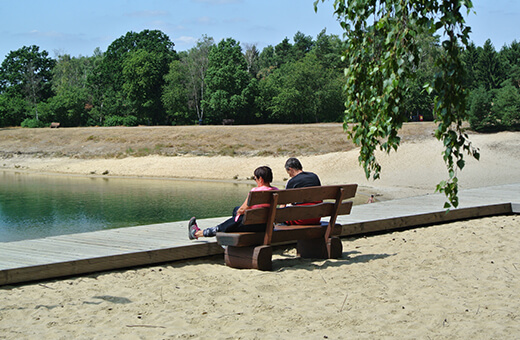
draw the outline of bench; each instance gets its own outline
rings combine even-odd
[[[339,185],[301,188],[271,191],[260,191],[250,192],[248,198],[248,206],[263,204],[270,204],[269,208],[246,209],[243,220],[243,225],[254,224],[266,224],[266,232],[243,232],[217,233],[217,242],[222,246],[226,246],[225,255],[226,265],[234,268],[268,270],[272,270],[272,244],[279,244],[297,242],[297,254],[304,258],[319,258],[323,259],[338,258],[342,255],[342,245],[339,236],[341,232],[341,225],[335,223],[338,215],[350,214],[353,202],[346,200],[354,197],[357,189],[357,183],[347,185]],[[288,221],[316,218],[330,217],[329,222],[316,225],[297,225],[283,226],[278,224]],[[309,203],[323,201],[313,205],[287,205],[295,202],[300,203]]]

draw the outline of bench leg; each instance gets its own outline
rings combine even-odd
[[[225,261],[227,266],[240,269],[257,269],[267,271],[272,270],[272,247],[263,245],[264,246],[248,247],[239,247],[227,246],[225,252]]]
[[[341,240],[337,237],[332,237],[326,241],[326,240],[322,238],[306,240],[299,240],[297,243],[297,251],[299,255],[304,258],[335,259],[341,257],[342,253],[342,245]]]

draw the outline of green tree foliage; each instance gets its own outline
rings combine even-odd
[[[173,43],[166,34],[157,30],[145,30],[139,33],[130,32],[111,43],[105,53],[102,61],[90,77],[90,82],[97,91],[94,105],[99,108],[103,107],[104,115],[124,116],[129,115],[138,116],[139,120],[146,123],[157,124],[165,123],[161,115],[163,111],[161,99],[164,82],[162,75],[167,74],[170,62],[177,58]],[[143,76],[152,78],[140,81],[130,74],[134,71]],[[147,110],[142,110],[144,105]]]
[[[259,68],[259,56],[260,54],[258,50],[256,45],[252,44],[254,45],[247,44],[246,46],[246,50],[244,54],[244,56],[246,60],[247,66],[247,70],[251,77],[256,77],[260,69]]]
[[[10,95],[6,93],[0,93],[0,126],[19,126],[24,119],[28,115],[26,115],[31,109],[27,101],[23,99],[23,97],[15,95]]]
[[[512,83],[516,88],[520,88],[520,43],[515,40],[512,42],[510,46],[504,46],[500,53],[505,61],[505,72],[507,76],[508,76]]]
[[[467,89],[472,89],[476,88],[476,69],[478,61],[479,55],[479,51],[475,44],[472,41],[466,48],[463,53],[462,58],[466,71],[466,75],[464,85]]]
[[[162,100],[168,119],[174,124],[184,124],[189,122],[192,115],[192,113],[188,106],[189,100],[189,91],[188,82],[189,82],[187,73],[182,62],[184,58],[182,55],[180,60],[176,60],[171,63],[169,72],[165,76],[165,84],[163,89]]]
[[[352,41],[344,41],[335,35],[328,35],[324,29],[315,39],[300,32],[295,33],[292,41],[286,38],[275,46],[270,45],[259,51],[255,45],[244,45],[242,50],[237,42],[226,53],[230,62],[214,62],[208,80],[209,52],[216,47],[212,39],[204,35],[193,49],[176,54],[168,37],[159,31],[130,32],[113,42],[105,54],[97,48],[91,57],[61,55],[52,61],[51,74],[40,73],[34,66],[37,62],[27,62],[33,52],[40,53],[37,47],[26,47],[12,53],[12,57],[4,60],[0,81],[0,126],[18,125],[31,126],[45,125],[57,120],[62,126],[160,124],[193,124],[197,122],[220,124],[223,118],[233,118],[237,124],[342,121],[344,116],[346,98],[344,71],[349,65],[350,59],[340,57]],[[478,131],[496,131],[506,129],[518,129],[517,93],[520,87],[520,45],[515,41],[496,52],[490,41],[482,48],[469,43],[459,56],[466,72],[454,73],[470,91],[467,110],[472,128]],[[433,81],[437,75],[443,75],[442,63],[435,62],[446,57],[446,49],[432,30],[416,28],[405,18],[399,21],[410,34],[404,36],[414,42],[415,47],[394,70],[395,81],[386,81],[376,73],[367,73],[367,79],[373,79],[372,91],[384,94],[374,98],[375,108],[398,91],[380,92],[397,84],[401,96],[396,102],[399,108],[397,115],[405,121],[421,115],[425,119],[433,119],[435,97],[438,93]],[[365,27],[366,34],[373,34],[364,55],[368,66],[380,65],[378,70],[395,66],[391,59],[400,51],[398,46],[387,56],[383,52],[395,39],[386,39],[383,33],[390,32],[393,12],[389,11],[384,23]],[[423,88],[424,82],[432,82],[430,95]],[[352,81],[358,87],[371,82]],[[231,86],[216,87],[217,82],[226,83]],[[208,92],[215,107],[210,107]],[[389,146],[388,139],[379,138]],[[371,59],[369,52],[378,57]],[[368,101],[369,95],[360,99]],[[49,59],[45,52],[44,59]]]
[[[505,80],[504,67],[503,62],[489,39],[485,43],[481,51],[478,56],[477,62],[475,66],[475,72],[476,80],[479,84],[483,84],[487,90],[496,89],[500,87],[501,83]]]
[[[223,119],[234,119],[235,122],[246,123],[248,103],[255,98],[250,98],[250,91],[246,91],[250,82],[251,78],[247,70],[247,63],[242,53],[241,46],[233,39],[229,38],[219,42],[219,44],[211,49],[208,56],[208,67],[205,80],[207,87],[206,97],[203,102],[203,106],[207,111],[206,116],[209,122],[215,124],[221,123]]]
[[[293,48],[293,53],[295,60],[300,60],[304,58],[311,50],[314,44],[314,39],[310,36],[306,36],[303,32],[299,31],[294,35],[293,39],[294,43]]]
[[[492,116],[499,117],[501,125],[503,125],[505,129],[518,129],[520,126],[520,94],[519,89],[512,84],[508,83],[496,92],[496,96],[491,110]]]
[[[320,63],[314,54],[307,54],[304,58],[298,61],[286,63],[276,70],[262,83],[265,88],[263,93],[269,93],[270,100],[268,104],[268,122],[275,122],[304,123],[337,120],[339,115],[337,113],[342,112],[343,102],[341,92],[341,84],[332,80],[338,78],[332,70],[326,70]],[[330,113],[336,113],[336,117],[331,117]]]
[[[165,123],[162,118],[163,108],[161,100],[162,88],[163,84],[164,64],[163,62],[164,58],[161,53],[155,53],[149,52],[143,49],[140,49],[135,51],[129,52],[123,63],[122,75],[124,81],[122,89],[127,98],[130,100],[132,108],[131,114],[137,117],[138,121],[147,122],[149,125],[154,124]]]
[[[417,37],[424,32],[432,33],[441,30],[446,37],[442,44],[442,52],[435,60],[437,71],[433,80],[427,87],[430,93],[435,93],[434,112],[438,126],[435,135],[445,146],[443,157],[448,170],[449,179],[438,184],[437,190],[445,193],[448,200],[445,207],[458,206],[457,170],[464,167],[464,151],[477,158],[479,154],[471,145],[462,127],[466,111],[466,94],[462,86],[464,78],[464,69],[461,59],[461,44],[467,47],[470,28],[465,26],[461,11],[463,6],[468,10],[472,8],[471,1],[451,0],[440,1],[434,0],[356,0],[352,1],[336,0],[334,3],[335,13],[345,32],[347,48],[343,56],[349,65],[345,68],[346,82],[345,88],[347,97],[345,127],[353,141],[360,146],[359,162],[363,165],[367,177],[379,178],[381,167],[375,156],[376,148],[388,152],[397,149],[400,143],[398,132],[406,118],[406,112],[402,107],[410,85],[408,79],[414,78],[414,68],[420,65],[420,51]],[[315,9],[320,0],[316,0]]]
[[[269,73],[276,67],[275,52],[275,48],[271,45],[269,45],[263,49],[258,58],[258,65],[259,71],[256,75],[260,78],[264,78],[269,75]]]
[[[28,117],[38,120],[38,103],[46,100],[52,96],[51,82],[52,76],[52,70],[55,64],[55,60],[49,58],[46,51],[40,51],[38,46],[33,45],[29,47],[25,46],[15,51],[11,51],[3,61],[0,68],[0,94],[4,97],[3,101],[9,102],[4,106],[12,109],[16,108],[13,113],[5,113],[6,117],[1,118],[3,121],[13,123],[17,125]],[[20,100],[25,100],[24,105],[20,105]]]
[[[520,44],[514,41],[509,46],[505,45],[498,54],[488,39],[483,47],[475,47],[471,45],[465,51],[464,57],[467,70],[474,70],[475,78],[468,77],[468,83],[471,89],[470,97],[471,99],[468,111],[470,125],[473,130],[484,132],[507,130],[520,130],[518,119],[520,112]]]
[[[183,64],[185,65],[184,72],[186,73],[187,79],[186,87],[188,91],[188,108],[191,110],[195,110],[199,123],[202,123],[204,116],[204,107],[202,104],[206,96],[206,76],[209,63],[209,55],[210,51],[214,46],[214,42],[213,38],[207,36],[203,36],[194,48],[190,49],[187,55],[183,60]]]
[[[469,97],[469,122],[472,129],[478,131],[489,131],[496,130],[498,125],[498,121],[496,117],[491,114],[491,104],[492,102],[491,93],[487,91],[483,86],[479,87],[479,88],[472,91]]]
[[[345,65],[342,62],[340,57],[346,47],[345,43],[336,35],[327,35],[325,29],[318,34],[315,42],[313,44],[310,52],[316,55],[317,59],[321,63],[323,67],[340,71],[342,73]]]
[[[58,56],[56,65],[53,70],[52,87],[55,94],[41,109],[44,120],[48,123],[53,121],[58,122],[63,126],[78,126],[95,125],[96,121],[89,114],[92,107],[91,103],[93,95],[88,85],[87,79],[95,67],[100,57],[72,57],[66,54]]]
[[[288,62],[294,61],[294,51],[293,46],[290,42],[288,38],[286,37],[278,44],[274,47],[274,60],[275,64],[273,66],[279,67]]]

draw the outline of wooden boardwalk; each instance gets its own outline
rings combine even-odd
[[[177,222],[50,237],[23,241],[0,243],[0,285],[10,284],[138,266],[185,259],[196,258],[223,253],[223,249],[215,243],[214,239],[207,240],[189,241],[187,237],[187,221]],[[354,206],[351,215],[340,216],[337,221],[343,225],[342,236],[362,234],[372,232],[390,230],[478,217],[516,213],[520,213],[520,183],[459,191],[460,207],[452,210],[447,214],[442,208],[445,198],[442,194],[428,195],[364,205]],[[198,220],[201,228],[215,225],[227,217]]]

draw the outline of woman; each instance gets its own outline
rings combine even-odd
[[[190,240],[197,239],[200,237],[215,237],[217,232],[229,232],[252,231],[265,231],[265,224],[243,225],[242,222],[244,213],[246,209],[256,208],[268,206],[269,205],[256,205],[251,207],[247,206],[247,196],[244,202],[240,207],[235,207],[233,211],[233,216],[219,225],[201,230],[197,225],[195,216],[191,218],[188,225],[189,237]],[[266,166],[261,166],[254,170],[254,178],[257,184],[257,187],[252,188],[251,191],[256,191],[277,190],[279,189],[270,185],[273,179],[272,170]]]

